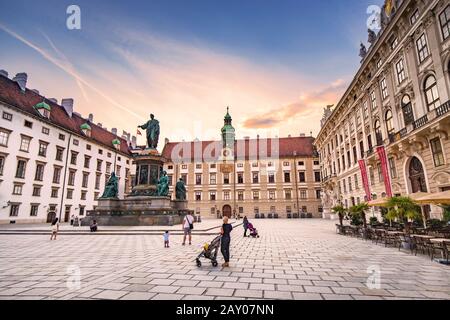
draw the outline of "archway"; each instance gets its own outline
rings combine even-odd
[[[231,218],[232,214],[232,209],[230,205],[224,205],[222,210],[223,216],[228,216],[226,217]]]
[[[428,192],[428,189],[426,183],[425,174],[422,163],[421,162],[417,157],[413,157],[410,162],[408,172],[411,185],[411,193],[424,192]]]
[[[52,223],[53,221],[56,217],[56,213],[54,212],[49,212],[47,215],[47,223]]]

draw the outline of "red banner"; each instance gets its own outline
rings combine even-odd
[[[367,201],[371,201],[372,199],[368,178],[366,165],[364,160],[359,160],[359,164],[361,173],[363,186],[366,194],[367,200]]]
[[[384,146],[379,146],[378,148],[377,146],[377,151],[381,164],[382,174],[383,174],[386,192],[387,197],[390,198],[392,197],[392,191],[391,187],[390,176],[388,170],[388,163],[385,148]]]

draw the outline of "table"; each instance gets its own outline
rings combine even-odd
[[[412,237],[416,237],[426,239],[431,239],[435,238],[434,236],[422,235],[411,235]]]
[[[450,242],[450,239],[442,238],[433,238],[429,240],[432,241],[430,242],[437,243]]]

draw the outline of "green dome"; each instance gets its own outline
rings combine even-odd
[[[89,124],[87,123],[85,123],[81,125],[80,128],[82,130],[91,130],[91,128]]]
[[[51,111],[51,107],[46,103],[44,102],[46,101],[43,101],[39,103],[34,106],[34,107],[36,110],[43,109],[48,110],[49,112]]]
[[[114,139],[112,142],[113,145],[120,145],[121,143],[119,139]]]
[[[229,107],[227,107],[227,112],[224,119],[227,120],[231,121],[232,119],[230,114],[229,113]]]

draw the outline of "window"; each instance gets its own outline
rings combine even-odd
[[[51,193],[51,198],[57,198],[58,196],[58,188],[52,188]]]
[[[440,104],[440,100],[437,86],[436,79],[433,75],[429,75],[425,81],[425,88],[424,86],[426,102],[428,110],[429,111],[436,109]]]
[[[106,163],[106,173],[109,174],[111,173],[111,163],[107,162]]]
[[[77,139],[73,139],[73,145],[78,146],[79,144],[79,140]]]
[[[317,189],[316,192],[316,199],[321,199],[321,190]]]
[[[3,175],[3,171],[5,162],[5,156],[1,155],[0,156],[0,176]]]
[[[66,198],[69,199],[73,199],[73,189],[67,189],[67,193]]]
[[[39,205],[31,205],[30,216],[35,217],[38,215],[38,211]]]
[[[393,118],[392,111],[390,110],[388,110],[385,115],[385,119],[387,132],[389,136],[393,135],[395,132],[395,130],[393,122]]]
[[[3,146],[7,147],[8,146],[8,142],[10,133],[11,132],[4,129],[0,129],[0,145]]]
[[[103,150],[102,149],[98,149],[98,152],[101,156],[103,154]]]
[[[238,199],[239,201],[243,201],[244,199],[244,192],[242,191],[238,191]]]
[[[89,156],[84,156],[84,168],[89,168],[90,164],[90,161],[91,157]]]
[[[12,204],[10,208],[10,216],[13,217],[17,217],[19,213],[19,209],[20,205],[18,204]]]
[[[216,174],[210,174],[210,183],[211,185],[215,185],[216,183]]]
[[[38,155],[43,157],[47,157],[46,156],[47,151],[48,143],[40,141],[39,144],[39,150]]]
[[[304,161],[299,161],[298,164],[298,166],[304,166],[305,165]]]
[[[304,183],[306,180],[305,176],[305,172],[301,171],[300,173],[299,171],[299,182]]]
[[[237,178],[238,181],[236,182],[239,184],[243,184],[244,182],[244,177],[243,173],[238,173]]]
[[[320,162],[317,160],[316,160],[312,163],[316,166],[320,165]]]
[[[65,135],[63,134],[59,134],[59,140],[60,140],[64,141],[65,139]]]
[[[372,91],[370,95],[371,99],[372,109],[376,109],[377,108],[377,104],[375,91]]]
[[[111,152],[108,152],[107,155],[108,158],[111,158],[112,156]]]
[[[258,184],[259,182],[259,174],[257,172],[253,172],[252,175],[252,181],[254,184]]]
[[[227,173],[225,173],[223,177],[224,179],[224,184],[229,184],[230,182],[230,175]]]
[[[434,164],[436,168],[445,164],[444,157],[443,153],[442,146],[441,142],[439,138],[435,138],[435,139],[430,140],[430,143],[433,156],[434,160]]]
[[[402,99],[402,110],[405,126],[406,126],[409,124],[414,122],[414,115],[413,113],[411,101],[409,96],[407,95],[405,95]]]
[[[383,182],[384,182],[384,178],[382,170],[382,167],[380,163],[378,163],[377,166],[378,178],[380,183]]]
[[[35,180],[38,181],[43,181],[44,171],[45,165],[40,163],[36,165]]]
[[[195,194],[195,201],[201,201],[201,192],[200,191],[196,191]]]
[[[378,120],[376,120],[374,124],[374,127],[376,136],[377,146],[379,146],[383,144],[383,139],[381,129],[380,121]]]
[[[243,166],[243,163],[238,163],[237,166],[239,168],[243,168],[244,164]]]
[[[72,165],[76,165],[77,161],[77,157],[78,153],[73,151],[71,153],[71,158],[70,162]]]
[[[347,186],[345,178],[344,180],[342,180],[343,185],[343,189],[344,193],[347,193]]]
[[[259,191],[253,191],[253,200],[259,200]]]
[[[16,171],[16,178],[25,178],[26,164],[27,162],[24,160],[18,160]]]
[[[275,200],[276,196],[276,194],[274,190],[270,190],[269,193],[269,200]]]
[[[257,214],[259,214],[259,207],[254,207],[254,212],[255,216]]]
[[[320,171],[315,171],[314,174],[315,178],[315,182],[321,182],[321,178]]]
[[[60,183],[61,171],[61,167],[54,167],[53,179],[53,183],[58,184]]]
[[[169,165],[168,168],[168,170],[173,170],[173,165]]]
[[[307,199],[307,190],[303,189],[301,190],[300,191],[300,199]]]
[[[7,113],[5,110],[2,115],[2,117],[3,119],[8,121],[12,121],[12,114],[8,113]]]
[[[276,207],[275,206],[271,206],[270,209],[270,213],[274,214],[275,212],[276,214]]]
[[[196,164],[196,169],[202,169],[202,164]]]
[[[285,199],[287,200],[291,200],[292,198],[292,194],[291,190],[285,190]]]
[[[33,125],[33,123],[27,120],[25,120],[24,125],[26,127],[31,129]]]
[[[377,62],[377,69],[380,69],[382,65],[382,59],[379,59]]]
[[[182,173],[181,178],[186,184],[188,182],[188,178],[187,174],[183,174]]]
[[[210,192],[210,201],[216,201],[216,192]]]
[[[100,189],[101,178],[101,174],[97,173],[96,176],[95,185],[95,189],[98,190]]]
[[[254,163],[252,163],[252,167],[256,167],[254,168],[258,167],[258,163],[256,162]]]
[[[88,187],[89,177],[89,173],[85,172],[83,172],[82,186],[83,188],[87,188]]]
[[[348,181],[349,191],[352,192],[353,191],[352,182],[352,178],[350,177],[348,177]]]
[[[202,175],[200,174],[196,174],[196,185],[201,185],[202,183]]]
[[[15,184],[13,187],[13,195],[21,195],[22,193],[23,186],[20,184]]]
[[[26,136],[22,136],[21,139],[20,151],[28,152],[29,151],[30,141],[31,143],[31,138]]]
[[[85,210],[85,206],[80,206],[79,209],[79,214],[80,216],[84,216]]]
[[[450,5],[448,5],[445,9],[439,16],[439,20],[443,37],[444,41],[445,40],[449,37],[450,33]]]
[[[168,175],[168,182],[169,186],[172,186],[173,184],[173,177],[172,175]],[[127,169],[127,175],[128,177],[128,172],[129,170],[127,167],[126,171]]]
[[[46,135],[49,135],[50,131],[50,129],[46,127],[42,127],[42,133]]]
[[[87,192],[86,191],[82,191],[81,194],[81,198],[79,199],[83,200],[86,200]]]
[[[375,178],[374,171],[373,167],[369,167],[369,175],[371,183],[371,185],[375,185]]]
[[[401,59],[397,62],[396,66],[397,78],[399,84],[400,84],[404,81],[406,77],[404,65],[403,59]]]
[[[414,25],[417,21],[419,18],[419,11],[420,10],[416,9],[410,18],[410,21],[411,25]]]
[[[74,186],[75,182],[75,178],[76,172],[75,170],[70,170],[69,173],[68,181],[68,185],[73,186]]]
[[[243,207],[239,207],[238,210],[240,214],[243,214],[244,212],[244,208]]]
[[[56,155],[55,159],[58,161],[62,161],[63,159],[64,148],[59,147],[55,148],[57,149],[56,151]]]
[[[421,64],[429,55],[429,51],[425,33],[423,33],[416,42],[419,61]]]
[[[397,173],[395,159],[392,157],[391,157],[388,159],[389,165],[391,176],[393,179],[397,178]]]
[[[286,212],[287,214],[291,214],[292,212],[292,207],[290,206],[286,206]]]
[[[41,194],[41,188],[43,187],[39,186],[34,186],[33,189],[32,195],[35,197],[39,197]]]
[[[392,40],[391,45],[391,49],[394,50],[398,45],[398,38],[396,38]]]
[[[229,201],[230,199],[230,191],[224,191],[224,199],[225,201]]]
[[[87,144],[86,147],[87,150],[91,150],[91,148],[92,148],[90,144]],[[120,161],[120,157],[118,157],[119,162]]]
[[[356,146],[355,145],[352,149],[353,153],[353,163],[356,164],[358,159],[357,150]]]
[[[101,171],[102,169],[102,163],[103,161],[98,159],[97,162],[96,171]]]
[[[387,78],[383,78],[381,81],[380,85],[381,89],[382,97],[383,100],[387,98],[389,96],[388,91],[386,79]]]
[[[269,174],[268,172],[268,183],[272,183],[271,184],[275,183],[275,174],[274,172],[270,172]]]
[[[367,119],[369,115],[368,108],[368,103],[366,100],[363,105],[363,113],[364,119]],[[337,145],[337,142],[336,143]]]

